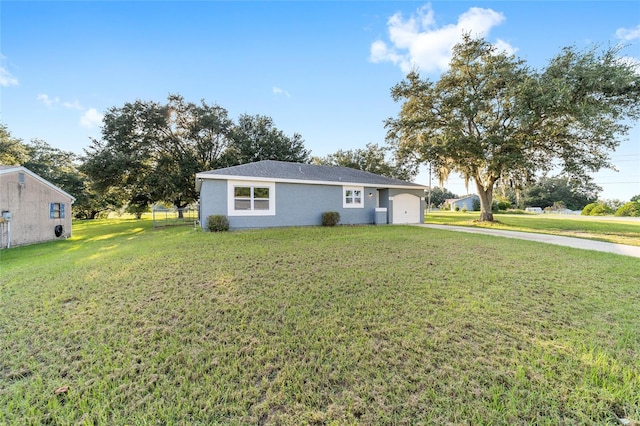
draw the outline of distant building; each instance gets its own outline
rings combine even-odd
[[[0,248],[36,243],[72,236],[72,205],[75,201],[74,197],[26,168],[19,166],[0,166]]]
[[[460,198],[454,199],[449,199],[445,200],[445,204],[449,205],[451,211],[462,210],[464,209],[468,211],[473,211],[475,206],[474,207],[474,202],[479,204],[480,200],[479,196],[475,194],[471,194]]]

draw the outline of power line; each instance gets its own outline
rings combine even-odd
[[[628,182],[592,182],[599,185],[604,184],[640,184],[640,182],[638,181],[632,181]]]

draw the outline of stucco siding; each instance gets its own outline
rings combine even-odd
[[[227,181],[221,180],[211,180],[203,182],[200,193],[200,212],[201,216],[200,221],[203,227],[205,227],[207,217],[211,215],[227,215]]]
[[[60,192],[25,173],[17,171],[3,174],[0,178],[0,211],[10,211],[12,217],[10,223],[3,223],[0,227],[0,245],[5,248],[10,237],[10,246],[15,246],[40,242],[56,239],[54,229],[56,225],[62,225],[64,236],[71,236],[72,230],[72,199]],[[58,203],[64,206],[64,218],[50,219],[50,209],[51,203]],[[23,181],[18,177],[22,174]]]
[[[476,194],[476,196],[471,196],[462,198],[457,200],[452,203],[451,204],[451,210],[453,211],[457,208],[461,210],[461,209],[465,209],[469,211],[475,210],[474,209],[474,201],[477,199],[479,203],[479,198]]]
[[[257,216],[235,216],[228,215],[227,193],[227,180],[207,180],[202,182],[201,193],[201,226],[206,227],[206,218],[210,215],[219,214],[228,216],[230,227],[238,229],[251,228],[293,226],[307,226],[320,225],[322,212],[335,211],[340,213],[340,224],[370,224],[374,222],[374,214],[377,203],[377,189],[370,187],[364,187],[362,195],[364,206],[360,208],[343,208],[343,187],[338,185],[321,185],[286,183],[275,183],[275,215]]]

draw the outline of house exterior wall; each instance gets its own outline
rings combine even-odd
[[[28,174],[18,171],[6,173],[0,176],[0,211],[8,211],[12,214],[10,222],[0,223],[0,247],[5,248],[10,237],[10,246],[15,246],[41,242],[57,239],[54,232],[55,225],[63,225],[63,235],[71,237],[72,229],[72,199]],[[59,203],[64,206],[64,218],[50,219],[50,209],[51,203]],[[22,174],[24,184],[20,182],[19,174]]]
[[[377,200],[378,193],[377,188],[365,186],[363,192],[364,208],[343,208],[343,187],[339,185],[322,185],[287,183],[275,183],[275,215],[267,216],[234,216],[228,215],[227,188],[228,182],[224,180],[206,180],[202,182],[200,196],[201,226],[206,228],[207,217],[211,215],[227,215],[231,229],[291,226],[312,226],[321,224],[321,216],[323,212],[332,211],[340,212],[340,224],[373,224],[375,219],[375,207],[389,207],[393,204],[388,197],[396,193],[411,193],[419,196],[424,190],[394,190],[384,189],[380,190],[380,201]]]
[[[474,200],[478,200],[479,202],[479,197],[477,196],[471,196],[463,198],[457,200],[452,203],[451,204],[451,210],[454,211],[457,206],[460,210],[465,209],[469,211],[473,211],[474,209]]]

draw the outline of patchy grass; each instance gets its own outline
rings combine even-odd
[[[477,222],[479,212],[444,212],[431,212],[425,216],[425,223],[445,224],[463,226],[473,226],[518,231],[542,233],[589,239],[636,246],[640,246],[640,222],[633,218],[593,217],[561,215],[507,214],[494,214],[495,223]]]
[[[0,424],[574,424],[613,424],[617,417],[640,420],[640,285],[640,264],[634,258],[515,240],[413,227],[315,227],[219,233],[196,232],[186,228],[151,229],[151,221],[113,220],[74,224],[74,239],[2,251],[0,261]]]

